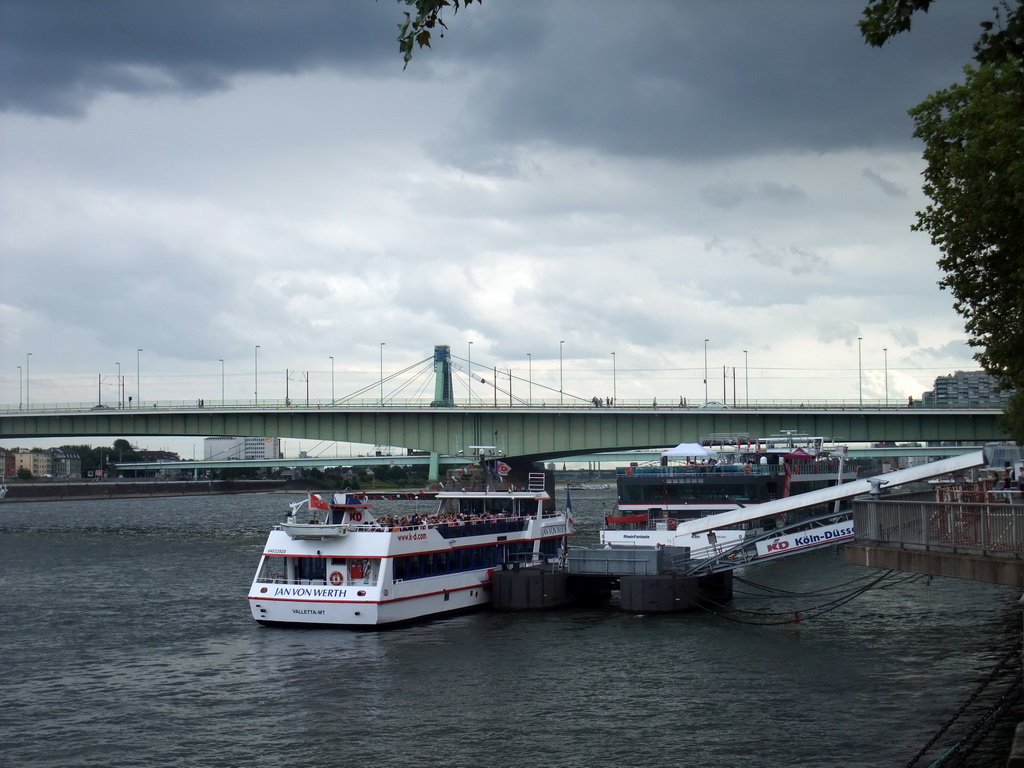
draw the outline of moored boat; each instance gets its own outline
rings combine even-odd
[[[385,626],[482,607],[491,601],[490,576],[497,566],[538,564],[564,556],[568,536],[574,532],[570,512],[544,511],[550,496],[544,491],[442,491],[435,494],[439,505],[431,515],[375,515],[357,495],[340,493],[310,493],[307,498],[293,504],[286,521],[271,530],[248,595],[253,619],[264,625],[328,625],[352,627]]]
[[[845,468],[845,446],[830,444],[825,438],[788,434],[753,440],[746,434],[718,434],[696,443],[685,443],[663,452],[657,465],[621,467],[617,469],[617,513],[606,517],[606,528],[601,533],[601,541],[615,545],[689,546],[693,549],[717,548],[792,521],[780,516],[757,519],[743,525],[741,531],[719,530],[710,535],[693,535],[685,542],[677,541],[675,530],[678,523],[738,509],[855,479],[855,473]]]

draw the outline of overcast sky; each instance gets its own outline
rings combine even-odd
[[[127,393],[144,400],[194,400],[252,400],[258,368],[260,399],[284,398],[306,399],[325,399],[377,387],[382,355],[385,376],[409,367],[446,343],[462,364],[534,374],[533,397],[557,400],[560,371],[567,397],[704,402],[705,338],[711,399],[722,400],[724,365],[729,369],[725,396],[756,399],[878,399],[918,397],[938,375],[975,367],[949,293],[938,289],[937,250],[910,227],[922,206],[920,150],[906,109],[959,78],[990,3],[940,2],[906,34],[879,51],[864,45],[855,26],[865,1],[493,0],[446,17],[450,30],[404,69],[395,38],[405,7],[389,0],[0,0],[0,402],[17,405],[28,388],[31,403],[117,401],[118,362]],[[387,394],[417,396],[423,382]]]

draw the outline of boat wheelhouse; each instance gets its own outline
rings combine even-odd
[[[482,607],[491,601],[490,578],[495,567],[538,564],[563,557],[573,528],[569,512],[545,511],[551,497],[544,491],[443,491],[436,494],[438,506],[431,515],[374,515],[357,495],[310,493],[307,499],[292,504],[287,520],[271,530],[248,595],[253,619],[264,625],[328,625],[354,627],[384,626]]]
[[[698,443],[685,443],[663,452],[658,464],[645,466],[635,464],[617,469],[617,513],[606,517],[606,532],[614,543],[637,542],[653,545],[660,542],[668,547],[669,534],[678,523],[769,501],[855,479],[855,473],[845,468],[845,446],[830,445],[824,438],[788,434],[753,440],[746,434],[716,434]],[[748,534],[771,529],[783,520],[764,518],[744,524]],[[664,531],[665,535],[635,535],[639,531]]]

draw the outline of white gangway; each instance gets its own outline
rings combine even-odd
[[[784,498],[752,505],[739,509],[678,523],[675,533],[701,533],[807,507],[849,498],[871,492],[873,487],[898,485],[925,480],[986,465],[986,461],[983,450],[973,452],[875,476],[871,478],[853,481]]]

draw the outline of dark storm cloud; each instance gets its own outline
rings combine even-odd
[[[543,141],[630,156],[664,156],[698,160],[730,155],[755,155],[767,151],[823,152],[851,147],[872,148],[909,144],[911,129],[906,110],[935,90],[957,79],[969,57],[983,12],[973,4],[940,4],[908,34],[880,50],[867,47],[856,28],[861,3],[787,2],[696,3],[670,0],[644,3],[595,2],[585,5],[557,2],[546,5],[546,39],[500,78],[488,79],[477,94],[476,113],[483,132],[513,143]],[[522,9],[519,3],[488,6],[498,25]]]
[[[322,66],[362,71],[382,63],[399,72],[401,63],[395,40],[401,9],[393,2],[318,0],[283,2],[271,0],[0,0],[0,108],[59,116],[79,116],[97,96],[107,92],[147,95],[174,94],[203,94],[227,88],[235,77],[248,74],[290,74]]]
[[[696,158],[778,151],[826,151],[853,146],[876,147],[910,141],[907,108],[959,76],[984,12],[974,4],[940,3],[907,34],[880,51],[866,47],[855,26],[863,3],[808,0],[770,3],[752,0],[714,3],[667,0],[627,3],[616,0],[521,0],[475,5],[445,17],[450,31],[435,35],[433,50],[419,50],[404,73],[394,36],[407,6],[388,0],[0,0],[0,108],[60,116],[80,115],[101,93],[199,95],[230,87],[234,79],[251,74],[293,74],[320,67],[408,79],[463,80],[480,75],[481,85],[460,121],[461,141],[440,143],[435,151],[459,166],[477,168],[486,157],[486,172],[513,173],[518,164],[476,144],[496,138],[513,145],[542,142],[634,155]]]

